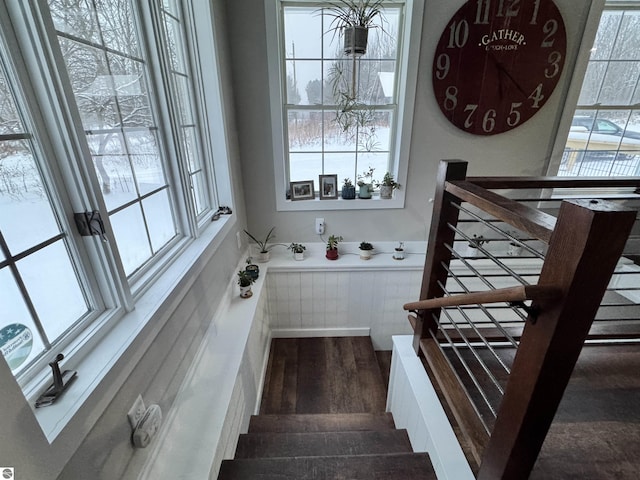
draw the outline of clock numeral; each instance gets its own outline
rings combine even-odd
[[[550,19],[544,24],[543,29],[543,33],[547,34],[541,44],[541,47],[545,48],[549,48],[553,46],[554,42],[553,36],[554,36],[558,29],[558,22],[554,19]]]
[[[520,6],[520,0],[508,0],[508,5],[505,13],[504,6],[505,0],[500,0],[499,3],[498,11],[496,15],[498,17],[502,17],[506,15],[508,17],[514,17],[519,14]]]
[[[489,19],[490,0],[477,0],[477,8],[476,15],[475,24],[489,24],[488,17]]]
[[[444,80],[448,74],[450,69],[450,59],[448,54],[442,53],[437,57],[436,64],[437,71],[436,71],[435,75],[438,80]]]
[[[542,87],[543,87],[542,83],[540,83],[528,98],[532,100],[533,100],[532,108],[538,108],[540,107],[539,103],[546,97],[542,94]]]
[[[531,19],[530,24],[532,25],[536,25],[537,23],[537,18],[539,10],[540,2],[540,0],[535,0],[534,3],[534,8]]]
[[[450,32],[449,39],[448,48],[453,48],[455,47],[460,48],[464,47],[469,37],[469,25],[466,20],[462,20],[460,23],[454,22],[449,27]]]
[[[517,109],[522,106],[522,102],[515,102],[511,104],[511,108],[510,113],[506,120],[506,122],[510,127],[514,127],[520,123],[521,118],[521,114]]]
[[[477,104],[467,104],[467,105],[464,110],[464,112],[470,112],[466,119],[465,118],[464,127],[468,129],[469,128],[473,125],[472,119],[471,118],[475,112],[478,106]]]
[[[549,66],[554,67],[550,70],[549,68],[545,69],[545,77],[550,79],[556,76],[560,71],[560,63],[562,59],[562,55],[557,51],[553,51],[548,57],[548,60],[551,65]]]
[[[458,88],[454,86],[449,86],[445,93],[446,97],[444,101],[443,106],[447,111],[452,111],[456,108],[458,103],[457,96],[458,92]]]
[[[496,123],[495,119],[497,115],[497,111],[493,109],[489,109],[485,114],[483,118],[482,129],[483,127],[484,132],[489,133],[493,131],[496,127]]]

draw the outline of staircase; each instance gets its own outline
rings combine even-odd
[[[251,417],[248,433],[240,435],[234,459],[223,461],[218,480],[251,479],[331,480],[344,479],[432,480],[436,478],[427,453],[413,453],[406,430],[396,430],[392,415],[384,412],[385,386],[370,339],[366,337],[345,337],[339,338],[296,339],[275,339],[272,344],[260,415]]]

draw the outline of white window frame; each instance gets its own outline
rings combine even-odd
[[[210,218],[219,205],[233,207],[227,138],[214,28],[213,7],[202,2],[185,2],[191,21],[189,49],[193,53],[202,48],[211,54],[193,58],[192,68],[197,90],[198,112],[201,120],[203,147],[210,170],[212,205],[208,214],[186,219],[184,213],[180,221],[191,226],[165,257],[169,260],[146,271],[139,285],[129,287],[126,276],[117,261],[115,245],[103,244],[98,237],[80,237],[73,224],[65,231],[78,248],[83,277],[92,293],[98,295],[91,321],[67,337],[16,379],[31,408],[37,396],[51,383],[51,370],[46,364],[61,351],[65,354],[64,367],[79,371],[78,379],[60,401],[50,408],[34,410],[34,414],[49,442],[56,438],[121,358],[125,356],[127,366],[119,377],[123,380],[137,362],[126,349],[134,343],[150,344],[168,319],[167,307],[180,298],[237,223],[237,215],[224,215],[215,223]],[[56,66],[55,53],[57,39],[51,21],[40,8],[47,8],[24,2],[0,5],[3,30],[11,47],[10,60],[23,81],[30,116],[34,117],[36,135],[45,137],[39,140],[53,167],[50,179],[57,208],[64,212],[66,218],[72,218],[72,213],[96,209],[105,210],[95,173],[83,159],[90,158],[81,122],[74,107],[70,108],[66,98],[73,100],[68,83]],[[119,388],[109,388],[109,395],[115,395]],[[144,37],[153,39],[149,29]],[[41,73],[37,76],[26,73],[35,71]],[[153,95],[163,95],[157,89]]]
[[[403,2],[405,6],[403,36],[398,42],[399,53],[398,62],[401,81],[398,86],[398,106],[395,136],[391,141],[392,172],[396,181],[404,187],[396,190],[391,200],[382,200],[377,197],[367,200],[321,200],[293,201],[286,199],[287,183],[285,132],[284,100],[285,78],[283,74],[283,61],[281,48],[282,28],[281,0],[265,0],[265,10],[267,34],[269,93],[271,105],[271,120],[274,166],[274,180],[276,200],[276,210],[281,211],[301,211],[404,208],[405,200],[411,137],[417,84],[418,62],[423,19],[424,0],[407,0]],[[317,0],[303,0],[299,3],[318,3]]]

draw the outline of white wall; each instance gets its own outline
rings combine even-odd
[[[230,40],[240,143],[248,220],[251,231],[260,235],[274,225],[280,241],[317,241],[313,232],[314,218],[319,215],[326,219],[328,234],[341,234],[349,241],[374,240],[425,240],[432,207],[428,202],[435,188],[435,176],[439,159],[455,158],[468,160],[470,175],[540,175],[545,173],[556,129],[563,110],[563,101],[579,47],[591,0],[555,0],[565,19],[568,41],[567,61],[559,85],[541,111],[525,124],[507,133],[488,137],[474,136],[457,129],[443,117],[432,93],[431,72],[434,49],[449,19],[466,0],[426,0],[418,72],[418,83],[408,177],[405,208],[399,210],[291,212],[276,212],[275,199],[271,133],[267,121],[270,117],[270,106],[268,97],[267,56],[274,53],[266,51],[264,20],[264,0],[236,0],[228,3]]]

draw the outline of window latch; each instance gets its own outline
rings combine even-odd
[[[100,236],[103,242],[107,243],[106,230],[105,232],[104,224],[99,211],[95,210],[91,212],[87,211],[80,213],[74,213],[74,218],[78,231],[81,236]]]
[[[65,357],[61,353],[56,356],[55,361],[48,363],[52,370],[53,378],[53,384],[49,386],[41,396],[36,400],[35,407],[38,408],[51,405],[62,395],[76,378],[77,371],[67,370],[61,373],[59,363]]]

